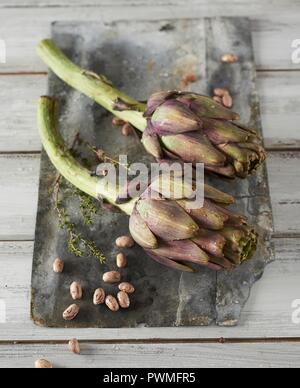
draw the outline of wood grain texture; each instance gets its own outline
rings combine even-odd
[[[277,153],[270,153],[267,163],[268,169],[273,211],[273,215],[275,222],[275,233],[298,233],[300,226],[300,202],[299,198],[300,186],[300,177],[299,172],[300,152],[279,152]]]
[[[87,20],[144,19],[147,5],[146,17],[153,20],[165,19],[190,18],[197,16],[252,16],[252,29],[256,61],[259,69],[284,69],[297,70],[300,66],[291,63],[291,41],[299,36],[299,0],[263,1],[234,0],[226,1],[192,0],[188,8],[184,0],[155,0],[150,3],[145,0],[75,0],[71,3],[66,0],[2,0],[0,6],[0,38],[7,42],[8,61],[6,65],[0,64],[0,72],[45,71],[35,54],[34,46],[38,40],[47,36],[50,30],[49,23],[54,20]],[[246,337],[299,336],[299,326],[291,323],[291,300],[299,299],[299,257],[300,251],[299,238],[281,238],[275,240],[277,261],[267,268],[263,281],[256,285],[243,313],[241,327],[232,329],[197,328],[106,330],[52,330],[37,328],[29,321],[29,290],[32,255],[32,242],[0,242],[0,298],[7,301],[9,323],[0,325],[0,340],[12,340],[16,339],[38,340],[66,339],[72,337],[86,339],[175,338]],[[77,358],[67,353],[64,346],[0,346],[0,366],[32,366],[35,359],[44,356],[54,361],[55,366],[91,365],[93,359],[96,367],[109,359],[108,368],[117,359],[121,366],[129,359],[136,365],[147,366],[166,360],[181,367],[187,358],[198,367],[204,361],[205,365],[252,366],[299,366],[299,344],[286,343],[261,345],[190,345],[162,347],[158,345],[130,346],[121,350],[111,345],[82,345],[84,356]],[[0,238],[32,238],[34,222],[39,164],[39,156],[5,156],[0,158]],[[300,147],[298,126],[299,118],[299,77],[298,73],[273,72],[259,74],[258,83],[261,98],[266,145],[273,148]],[[29,102],[45,92],[45,77],[36,82],[21,76],[18,81],[5,81],[5,94],[0,86],[1,112],[0,151],[31,151],[40,149],[35,127],[35,110]],[[273,198],[276,226],[278,233],[285,233],[286,228],[292,233],[299,233],[299,167],[299,155],[282,152],[277,155],[271,155],[268,163],[272,188]],[[9,108],[13,104],[20,109],[19,119],[9,118]],[[22,112],[23,105],[17,95],[26,89],[27,110]],[[15,137],[6,130],[8,126],[17,133]],[[22,205],[20,196],[25,191],[25,200]],[[61,9],[46,8],[60,5]],[[17,171],[21,164],[25,170]],[[173,352],[181,354],[174,357]],[[284,100],[279,99],[283,93]],[[16,162],[17,157],[22,163]]]
[[[292,51],[291,45],[293,40],[298,38],[298,16],[300,8],[300,4],[293,0],[290,5],[270,6],[270,2],[258,2],[253,7],[252,3],[238,2],[235,6],[231,1],[215,3],[207,0],[196,6],[187,7],[183,1],[180,6],[168,5],[156,5],[151,2],[151,6],[142,5],[138,6],[123,5],[117,6],[95,7],[42,8],[2,8],[0,15],[0,37],[5,40],[7,48],[7,64],[0,64],[0,72],[45,71],[46,67],[41,62],[35,52],[35,47],[39,40],[50,36],[50,25],[54,20],[72,21],[70,20],[85,21],[95,20],[101,22],[110,22],[118,20],[147,20],[144,24],[157,20],[164,24],[164,20],[187,19],[209,16],[246,16],[254,18],[251,25],[253,33],[254,51],[258,69],[300,69],[300,64],[293,64],[291,59]],[[289,11],[288,13],[283,11],[283,8]]]
[[[257,81],[257,85],[260,98],[260,102],[262,114],[262,123],[264,135],[264,140],[267,147],[279,149],[282,148],[300,148],[300,133],[299,129],[300,121],[300,112],[298,107],[300,106],[300,74],[297,72],[291,72],[266,72],[258,73]]]
[[[0,341],[7,340],[63,340],[74,337],[89,340],[102,340],[147,339],[151,338],[156,339],[219,338],[294,337],[299,337],[300,325],[292,323],[292,302],[296,299],[300,299],[299,288],[300,266],[299,256],[300,244],[298,239],[281,238],[274,240],[276,251],[276,261],[267,267],[262,281],[255,285],[250,298],[242,313],[240,325],[234,328],[222,328],[213,326],[205,328],[198,327],[180,328],[149,328],[127,329],[55,329],[39,328],[32,323],[29,317],[30,303],[30,277],[32,261],[33,242],[0,242],[0,299],[5,301],[7,309],[6,313],[7,319],[6,323],[0,325]]]
[[[28,76],[0,76],[0,98],[1,102],[0,113],[0,152],[33,152],[40,151],[41,147],[36,126],[36,103],[38,96],[42,95],[46,93],[46,76],[40,75],[34,76],[30,75]],[[264,72],[258,73],[257,82],[257,86],[260,97],[263,127],[265,143],[268,148],[276,149],[287,148],[291,149],[300,147],[300,133],[299,129],[300,113],[298,108],[300,105],[300,78],[298,72],[292,72],[284,71],[282,72]],[[280,93],[274,92],[280,90]]]
[[[0,156],[0,212],[1,216],[0,221],[0,240],[24,240],[33,239],[33,235],[35,223],[38,189],[39,165],[40,155],[7,155],[5,156]]]
[[[0,152],[27,151],[35,151],[40,150],[41,146],[37,130],[36,119],[37,101],[39,96],[46,93],[46,76],[0,76],[0,99],[1,103],[0,126]]]
[[[0,155],[0,240],[33,240],[35,224],[37,201],[40,155]],[[268,166],[272,203],[275,225],[275,231],[277,234],[288,233],[300,233],[300,203],[299,199],[300,185],[299,169],[300,153],[284,152],[269,152]]]
[[[20,345],[10,346],[4,345],[0,346],[0,368],[33,368],[35,359],[45,358],[53,363],[54,368],[110,368],[114,367],[125,368],[133,367],[140,368],[150,367],[155,368],[254,368],[298,368],[300,364],[300,343],[279,344],[281,343],[263,344],[175,344],[129,345],[125,344],[117,345],[99,345],[91,343],[81,345],[82,351],[80,356],[70,353],[65,345]]]
[[[245,0],[219,0],[212,3],[208,0],[189,0],[188,7],[185,0],[155,0],[150,3],[146,0],[73,0],[71,4],[68,0],[15,0],[11,1],[7,0],[2,0],[1,3],[0,8],[11,7],[47,7],[89,7],[93,6],[104,7],[118,7],[126,6],[130,7],[137,6],[151,8],[155,6],[167,8],[170,7],[181,7],[193,9],[197,7],[201,7],[205,9],[209,6],[209,10],[214,11],[217,15],[222,9],[229,10],[231,6],[234,12],[234,8],[237,8],[236,12],[242,9],[245,13],[248,9],[250,12],[259,12],[263,11],[267,12],[279,12],[286,9],[286,6],[293,7],[298,5],[297,0],[282,0],[276,1],[276,5],[272,0],[255,0],[250,3]]]

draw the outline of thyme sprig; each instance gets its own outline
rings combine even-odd
[[[74,254],[75,256],[80,257],[89,256],[97,258],[101,264],[105,263],[106,259],[105,255],[102,253],[96,245],[95,242],[86,238],[80,233],[76,230],[76,226],[72,221],[71,223],[70,217],[63,205],[63,201],[60,199],[61,189],[62,176],[59,176],[56,180],[54,192],[55,204],[55,209],[57,213],[59,222],[59,228],[64,229],[68,232],[68,239],[67,243],[69,252]],[[92,224],[91,216],[87,217],[88,211],[85,207],[86,217],[85,222],[89,221],[89,224]]]
[[[66,230],[68,234],[68,239],[67,244],[69,252],[78,257],[90,256],[98,259],[101,264],[105,263],[106,257],[97,246],[95,242],[86,238],[76,230],[76,225],[72,222],[70,217],[65,208],[61,198],[62,184],[63,177],[59,173],[55,180],[53,189],[55,209],[58,215],[59,227]],[[97,212],[97,208],[94,199],[89,196],[78,189],[72,186],[70,195],[79,197],[81,215],[85,225],[93,225],[93,217]],[[69,149],[73,154],[75,156],[79,157],[76,147],[82,143],[79,133],[77,133]],[[68,181],[67,186],[65,193],[68,192]]]
[[[73,192],[79,199],[80,203],[79,208],[85,225],[92,225],[93,223],[93,217],[97,212],[98,208],[97,210],[96,202],[93,198],[79,190],[75,188]]]
[[[103,150],[91,145],[92,144],[86,143],[87,147],[96,155],[97,159],[101,162],[105,162],[111,163],[115,166],[117,167],[118,166],[122,167],[128,171],[132,171],[131,170],[129,166],[129,163],[126,164],[122,163],[106,154]]]

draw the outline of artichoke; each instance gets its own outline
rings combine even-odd
[[[149,98],[146,111],[144,115],[147,119],[147,127],[143,134],[143,143],[148,152],[158,159],[168,156],[173,159],[180,159],[186,162],[194,163],[204,163],[207,170],[229,177],[236,177],[244,178],[251,174],[264,162],[266,155],[260,139],[254,130],[245,127],[232,121],[239,119],[239,115],[229,110],[209,97],[194,93],[173,91],[155,93]]]
[[[244,178],[256,171],[266,158],[266,154],[261,142],[255,130],[247,128],[235,121],[239,119],[239,115],[227,109],[209,97],[203,96],[195,93],[171,91],[155,93],[149,99],[147,105],[137,101],[118,90],[102,75],[98,75],[84,70],[72,63],[51,40],[42,40],[38,46],[38,52],[40,56],[56,75],[73,87],[81,91],[118,117],[130,123],[136,128],[143,132],[143,142],[148,152],[158,159],[163,158],[178,158],[186,162],[204,163],[207,170],[228,177],[237,177]]]
[[[229,269],[240,264],[245,260],[249,259],[256,249],[257,235],[253,229],[248,225],[245,217],[230,211],[226,207],[234,202],[234,198],[208,185],[204,185],[204,207],[191,206],[194,181],[185,182],[177,173],[167,181],[164,172],[153,180],[142,195],[137,199],[131,199],[124,203],[118,203],[119,191],[112,186],[105,184],[103,179],[91,175],[89,170],[80,165],[74,158],[64,143],[57,126],[57,104],[54,99],[45,96],[40,98],[38,108],[38,127],[43,146],[53,164],[59,172],[63,176],[82,191],[96,198],[104,198],[110,203],[118,207],[130,216],[129,225],[132,236],[137,243],[155,260],[165,265],[178,270],[193,272],[194,270],[188,263],[200,264],[216,270]],[[183,186],[183,190],[178,190],[178,186]]]
[[[137,201],[130,217],[129,226],[130,232],[134,240],[156,261],[169,267],[183,271],[194,271],[189,263],[205,266],[215,270],[230,269],[240,264],[251,257],[257,246],[257,233],[248,225],[245,217],[230,211],[225,207],[234,202],[232,197],[208,185],[204,185],[204,202],[203,207],[194,208],[189,206],[190,198],[180,198],[172,196],[166,197],[166,187],[171,180],[163,175],[155,179]],[[180,181],[176,179],[171,184],[181,185]],[[180,192],[180,190],[174,190],[171,186],[169,193]]]

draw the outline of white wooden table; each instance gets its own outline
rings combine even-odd
[[[55,366],[78,367],[86,366],[93,367],[129,366],[226,367],[296,367],[300,367],[300,314],[296,310],[298,300],[300,308],[300,76],[300,64],[292,61],[292,42],[300,37],[300,0],[214,0],[72,0],[0,0],[0,39],[6,43],[6,63],[0,63],[0,320],[4,321],[4,306],[7,320],[0,324],[0,367],[32,367],[35,358],[44,357],[53,361]],[[46,92],[47,70],[35,54],[35,45],[42,38],[49,37],[50,23],[54,20],[75,20],[160,19],[191,18],[201,16],[251,16],[265,139],[269,153],[268,166],[275,225],[274,241],[276,249],[276,261],[267,268],[263,279],[256,284],[243,314],[240,326],[233,328],[182,328],[96,329],[70,330],[38,328],[29,319],[31,265],[37,201],[40,149],[35,120],[36,99]],[[82,356],[74,356],[67,351],[65,343],[72,336],[82,340]],[[227,340],[225,344],[220,343],[221,336]]]

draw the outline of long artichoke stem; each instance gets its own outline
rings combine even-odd
[[[98,177],[91,176],[90,171],[81,165],[72,155],[64,143],[57,126],[57,104],[56,100],[50,97],[44,96],[39,98],[38,109],[38,125],[40,137],[45,150],[54,166],[62,176],[79,189],[89,195],[97,199],[103,198],[112,204],[118,207],[126,213],[130,215],[134,209],[135,200],[132,200],[124,204],[116,204],[116,200],[118,196],[117,188],[103,183],[106,183]]]
[[[55,44],[52,40],[43,40],[38,44],[37,51],[40,57],[55,74],[65,82],[89,97],[118,117],[128,122],[141,131],[145,130],[147,124],[143,114],[146,108],[146,105],[137,101],[115,88],[109,80],[103,75],[98,75],[83,69],[73,63],[66,56]],[[125,104],[131,107],[127,110],[114,110],[116,101],[120,101]]]

